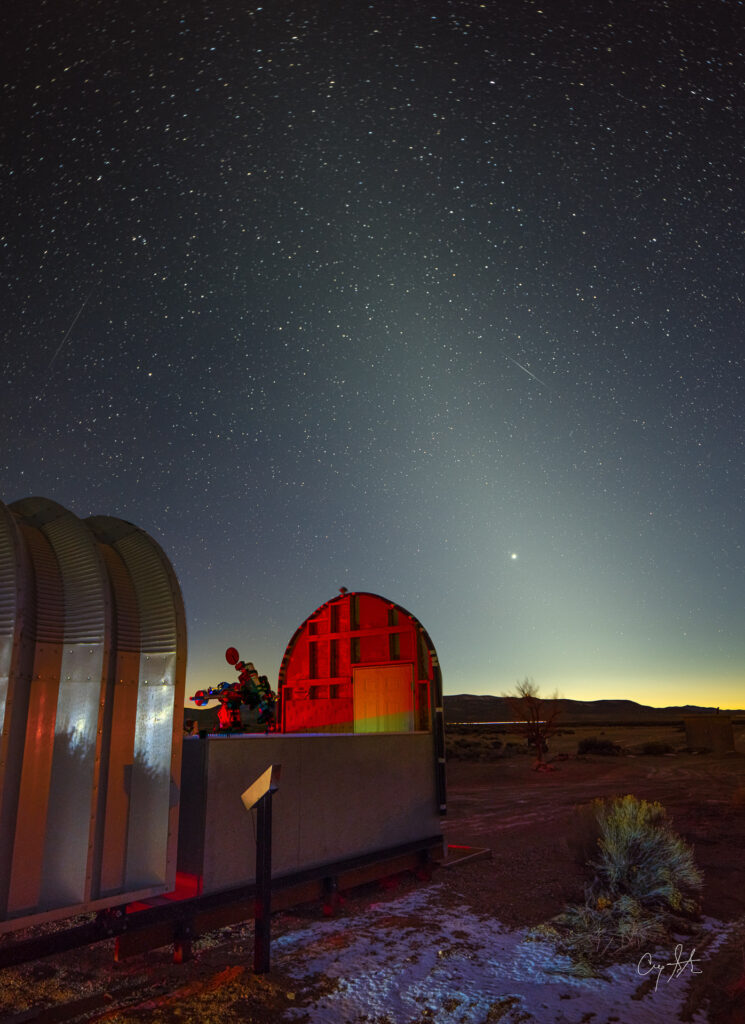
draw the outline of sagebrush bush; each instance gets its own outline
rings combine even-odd
[[[601,836],[599,842],[600,856],[592,865],[596,871],[596,883],[613,895],[629,895],[647,909],[687,913],[693,913],[698,909],[694,896],[702,887],[703,879],[694,862],[691,848],[673,831],[665,809],[658,803],[649,803],[631,795],[606,803],[602,803],[597,812]]]
[[[583,905],[569,907],[555,921],[561,945],[578,958],[592,964],[611,961],[628,951],[665,939],[674,925],[680,925],[683,915],[694,916],[698,911],[697,896],[703,884],[702,876],[694,862],[691,848],[673,831],[665,809],[658,803],[650,803],[630,795],[608,801],[596,800],[591,806],[597,832],[594,856],[586,861],[594,874]],[[584,848],[589,848],[594,829],[585,807],[579,820],[584,830]]]
[[[501,740],[490,734],[475,733],[467,734],[452,732],[447,734],[445,739],[446,755],[447,759],[478,762],[498,760],[502,744]]]
[[[641,748],[641,753],[644,755],[660,756],[675,752],[672,746],[663,742],[655,741],[650,741],[643,744]]]
[[[640,912],[641,908],[628,898],[623,898],[613,903],[606,904],[601,900],[570,907],[556,919],[560,945],[579,961],[597,965],[610,962],[624,955],[630,950],[644,947],[653,948],[668,937],[662,916]]]
[[[580,740],[578,744],[577,751],[578,755],[593,754],[607,756],[615,756],[621,754],[622,748],[608,739],[603,739],[593,736]]]

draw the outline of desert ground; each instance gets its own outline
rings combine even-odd
[[[745,726],[736,727],[736,753],[719,757],[709,754],[672,753],[653,755],[633,754],[652,742],[678,751],[685,747],[685,737],[675,725],[607,725],[575,727],[550,740],[547,761],[555,770],[544,773],[532,771],[533,758],[524,752],[502,755],[505,743],[520,741],[514,734],[484,727],[449,731],[448,814],[443,826],[449,841],[491,848],[492,856],[488,863],[461,867],[457,875],[463,880],[463,897],[469,900],[468,888],[479,888],[478,902],[505,923],[517,925],[535,924],[557,913],[566,902],[580,900],[587,875],[572,849],[574,809],[594,799],[629,794],[664,805],[677,832],[694,847],[696,861],[705,873],[703,913],[727,921],[745,915],[745,893],[741,855],[745,847]],[[613,756],[575,756],[579,741],[588,737],[607,739],[630,753]],[[497,737],[504,746],[498,751],[489,751]],[[530,869],[515,873],[516,861]],[[499,883],[509,877],[509,886]]]
[[[553,771],[534,771],[532,756],[505,744],[516,739],[493,728],[449,730],[447,843],[491,851],[479,859],[436,869],[430,883],[407,875],[349,893],[334,920],[324,918],[321,906],[311,904],[274,916],[272,972],[259,978],[251,973],[252,922],[210,934],[199,941],[192,962],[175,965],[167,948],[114,967],[109,943],[0,972],[0,1020],[12,1024],[46,1020],[130,1022],[307,1022],[311,1024],[516,1024],[535,1021],[544,1024],[650,1024],[681,1019],[701,1024],[745,1024],[745,899],[741,853],[745,846],[745,728],[737,728],[736,753],[721,757],[681,752],[686,738],[673,726],[581,726],[550,741]],[[629,793],[665,805],[676,829],[691,845],[706,879],[702,897],[703,933],[687,939],[700,951],[702,974],[652,989],[631,964],[620,964],[601,978],[575,979],[570,965],[539,944],[524,941],[530,929],[550,919],[568,903],[581,900],[590,875],[576,855],[576,808],[596,798]],[[651,741],[673,748],[673,754],[576,757],[578,741],[600,735],[633,752]]]

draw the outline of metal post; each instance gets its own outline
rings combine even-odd
[[[267,973],[270,969],[270,930],[271,894],[272,791],[268,791],[257,803],[256,895],[255,904],[254,973]]]
[[[246,810],[257,809],[256,852],[254,973],[267,973],[270,968],[271,869],[272,810],[271,799],[278,788],[282,765],[272,765],[242,794],[241,799]]]
[[[334,916],[339,901],[338,886],[338,880],[336,876],[330,876],[323,879],[323,912],[326,917]]]

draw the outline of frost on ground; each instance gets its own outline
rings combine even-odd
[[[541,1024],[604,1024],[616,1021],[625,1024],[665,1024],[676,1020],[685,995],[691,968],[672,978],[672,970],[661,974],[655,991],[653,973],[647,980],[637,971],[638,960],[604,970],[603,977],[581,977],[568,957],[557,953],[549,942],[528,940],[526,931],[505,931],[497,922],[468,913],[444,913],[439,898],[441,886],[434,885],[391,902],[373,904],[365,913],[320,923],[280,936],[273,941],[273,964],[298,980],[309,975],[325,977],[322,995],[301,1009],[288,1011],[286,1020],[299,1019],[317,1024],[418,1024],[433,1020],[440,1024],[515,1024],[535,1021]],[[656,964],[674,959],[674,950],[650,951]],[[692,954],[692,947],[684,948],[682,960]],[[697,1015],[692,1021],[703,1024],[705,1018]]]

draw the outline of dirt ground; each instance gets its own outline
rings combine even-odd
[[[436,871],[434,878],[442,884],[444,910],[466,908],[514,928],[537,925],[558,913],[568,902],[581,901],[588,877],[572,849],[575,808],[597,797],[628,794],[663,803],[677,831],[694,847],[696,862],[704,873],[703,914],[726,922],[745,917],[742,852],[745,847],[745,753],[725,756],[678,754],[670,756],[574,757],[556,762],[554,772],[535,772],[527,754],[487,763],[453,760],[448,763],[448,813],[443,827],[448,843],[490,848],[491,857]],[[214,933],[199,942],[192,962],[175,966],[167,948],[114,967],[110,942],[0,973],[0,1019],[15,1024],[46,1020],[130,1022],[204,1022],[269,1024],[285,1019],[284,1011],[309,1005],[325,983],[322,977],[290,978],[277,971],[257,979],[251,972],[253,926],[251,922]],[[353,917],[374,902],[390,900],[392,915],[399,895],[426,884],[409,876],[349,894],[339,913]],[[272,928],[274,939],[324,920],[321,906],[310,905],[274,917]]]
[[[660,803],[667,809],[676,831],[693,847],[697,865],[704,871],[703,914],[727,922],[745,915],[742,857],[745,841],[745,756],[738,753],[724,757],[685,755],[576,758],[556,763],[554,772],[535,772],[527,755],[488,764],[451,761],[448,765],[448,816],[443,825],[449,842],[491,848],[491,859],[464,865],[451,873],[453,898],[515,927],[538,924],[559,912],[567,902],[581,901],[588,875],[577,862],[570,843],[575,808],[596,798],[629,794]]]

